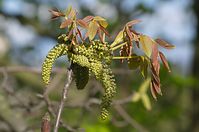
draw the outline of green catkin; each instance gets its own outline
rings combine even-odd
[[[68,50],[66,45],[64,44],[59,44],[55,46],[48,52],[48,54],[45,59],[42,66],[42,78],[45,84],[48,85],[50,81],[50,77],[52,69],[52,67],[56,59],[59,57],[67,54],[67,50]]]
[[[116,86],[114,76],[111,70],[108,66],[109,65],[104,64],[103,67],[103,71],[101,80],[103,85],[104,89],[105,92],[103,97],[102,100],[101,109],[102,107],[101,113],[101,117],[102,119],[106,119],[108,115],[108,110],[111,104],[112,100],[112,99],[114,96],[116,92]]]
[[[102,99],[101,108],[101,118],[105,120],[108,116],[108,111],[115,93],[116,93],[116,86],[114,77],[110,68],[109,67],[110,64],[112,59],[112,52],[108,43],[102,43],[99,41],[93,41],[89,44],[83,43],[84,44],[77,45],[73,45],[68,49],[67,45],[66,44],[60,44],[54,47],[48,54],[43,64],[42,69],[42,77],[45,83],[47,84],[49,83],[52,66],[54,62],[59,56],[67,54],[69,59],[71,62],[71,67],[73,71],[76,84],[77,88],[79,89],[83,89],[86,85],[88,81],[90,73],[93,73],[96,79],[102,83],[104,90],[104,94]],[[64,40],[66,36],[63,35],[59,37],[59,41],[66,43],[66,40]]]
[[[104,88],[104,94],[102,99],[101,108],[101,117],[102,119],[106,119],[108,115],[108,111],[112,101],[112,99],[114,96],[116,92],[116,86],[114,76],[112,73],[111,69],[109,68],[107,64],[103,64],[99,61],[96,61],[91,63],[91,67],[90,68],[92,72],[95,76],[97,80],[99,80],[102,84]]]
[[[93,74],[94,74],[95,78],[101,82],[104,88],[104,94],[102,99],[101,108],[101,117],[102,119],[106,119],[108,115],[108,111],[115,93],[116,93],[116,86],[115,82],[114,77],[110,68],[109,67],[110,62],[112,58],[112,54],[108,45],[106,44],[104,44],[99,41],[93,41],[92,44],[86,47],[85,45],[80,45],[75,47],[75,53],[80,55],[75,55],[74,53],[71,57],[71,60],[79,65],[88,67]]]
[[[90,67],[90,63],[88,59],[88,58],[83,55],[78,55],[70,53],[69,55],[68,53],[68,58],[70,59],[72,63],[76,63],[83,67],[85,67],[89,68]]]
[[[88,82],[89,78],[89,69],[86,67],[81,67],[83,66],[76,64],[78,63],[73,63],[71,67],[72,67],[73,72],[77,88],[77,89],[82,90],[80,89],[84,89],[84,88]]]

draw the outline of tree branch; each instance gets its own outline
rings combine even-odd
[[[60,120],[62,111],[64,106],[64,104],[67,98],[68,89],[72,81],[72,71],[71,68],[68,72],[67,77],[68,75],[68,79],[63,89],[62,97],[59,107],[58,112],[56,116],[56,121],[54,129],[54,132],[57,132],[59,127]]]
[[[130,117],[128,113],[124,110],[125,109],[120,106],[122,105],[114,105],[115,110],[116,110],[121,117],[133,127],[138,131],[141,132],[148,132],[145,128],[138,123],[132,118]]]
[[[33,73],[37,74],[41,74],[41,68],[34,67],[22,66],[4,66],[6,67],[2,66],[4,67],[0,67],[0,71],[2,74],[4,70],[5,71],[8,73],[25,72]],[[113,69],[113,72],[116,74],[132,74],[132,70],[128,70],[119,68],[117,69]],[[65,68],[53,68],[52,72],[54,73],[58,73],[62,74],[66,72],[64,72],[65,70]]]

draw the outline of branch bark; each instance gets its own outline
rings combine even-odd
[[[59,125],[62,111],[64,106],[64,104],[67,98],[68,89],[72,81],[72,72],[71,68],[68,72],[67,77],[68,75],[67,79],[68,78],[66,83],[63,89],[61,102],[60,103],[57,115],[56,116],[56,121],[54,129],[54,132],[58,132]]]
[[[121,117],[128,123],[138,131],[141,132],[148,132],[145,128],[138,123],[132,118],[130,116],[124,109],[125,108],[121,108],[123,107],[119,105],[114,105],[115,110],[116,110]]]
[[[25,72],[33,73],[37,74],[41,74],[41,68],[36,67],[20,66],[3,66],[1,67],[0,68],[0,73],[3,73],[5,71],[8,73]],[[124,75],[128,74],[132,74],[132,70],[120,69],[120,68],[118,69],[113,69],[113,73],[118,74]],[[58,73],[62,74],[65,73],[65,68],[53,68],[52,72],[54,73]]]

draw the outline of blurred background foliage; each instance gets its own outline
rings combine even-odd
[[[93,132],[122,132],[120,131],[132,132],[141,130],[135,128],[135,122],[142,128],[148,131],[157,132],[175,132],[180,131],[184,132],[191,131],[195,132],[199,130],[199,52],[199,25],[198,21],[199,15],[199,4],[197,0],[56,0],[0,0],[0,82],[0,131],[11,132],[9,131],[18,132],[26,131],[31,132],[40,131],[41,120],[47,109],[45,102],[37,96],[43,93],[45,87],[42,82],[39,70],[47,52],[56,44],[56,38],[65,31],[59,29],[59,21],[50,21],[50,13],[47,11],[53,7],[64,10],[70,5],[77,9],[80,17],[88,15],[99,15],[107,19],[110,24],[107,30],[114,36],[115,36],[125,23],[133,19],[141,19],[143,22],[135,27],[138,31],[148,35],[154,38],[160,37],[177,46],[176,49],[167,52],[163,50],[170,62],[172,69],[172,73],[168,73],[162,68],[161,74],[163,96],[156,101],[150,96],[150,90],[147,90],[148,99],[144,101],[130,99],[130,101],[121,105],[123,110],[128,113],[128,117],[132,119],[130,121],[122,116],[120,107],[113,107],[111,111],[111,118],[107,121],[103,121],[99,120],[99,107],[94,99],[101,97],[101,86],[94,79],[90,80],[85,90],[78,91],[73,84],[69,92],[67,103],[62,116],[63,121],[68,125],[80,131]],[[113,65],[115,71],[118,88],[118,93],[115,100],[121,100],[138,91],[144,81],[142,77],[135,71],[123,71],[126,67],[121,65],[117,60]],[[50,100],[58,106],[56,102],[60,100],[61,91],[65,81],[65,75],[60,72],[55,72],[53,81],[48,91]],[[65,68],[69,65],[60,58],[55,65],[55,67]],[[88,109],[86,105],[89,101],[94,102]],[[151,110],[145,109],[146,105],[150,105]],[[60,131],[66,131],[65,127],[61,127]],[[51,118],[52,125],[55,118]],[[109,41],[113,41],[113,37]]]

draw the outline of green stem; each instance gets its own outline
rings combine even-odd
[[[112,52],[113,51],[127,44],[127,42],[125,42],[121,44],[112,48]]]
[[[134,56],[116,56],[111,59],[127,59],[134,58]]]
[[[120,43],[113,42],[110,46],[111,47],[113,47],[117,45],[118,44]]]

